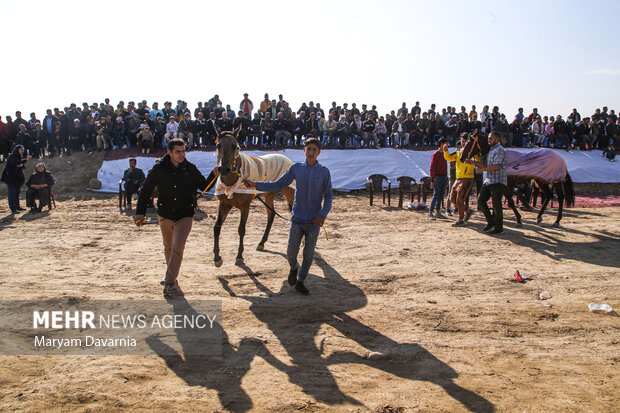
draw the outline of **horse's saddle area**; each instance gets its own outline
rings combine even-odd
[[[251,156],[239,153],[241,164],[240,172],[241,176],[233,186],[225,186],[218,177],[216,186],[215,195],[227,194],[228,199],[232,197],[234,193],[262,193],[254,189],[249,189],[243,184],[242,179],[248,179],[254,181],[274,181],[280,178],[286,172],[293,162],[288,158],[281,154],[269,154],[258,157]],[[294,188],[295,181],[290,186]]]
[[[506,149],[506,170],[508,175],[519,175],[536,177],[541,178],[548,182],[553,183],[564,180],[567,172],[566,164],[562,156],[549,149],[541,149],[524,153]]]

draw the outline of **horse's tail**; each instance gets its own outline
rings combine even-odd
[[[563,187],[565,195],[565,206],[568,207],[573,207],[575,204],[575,195],[573,186],[573,182],[568,172],[567,173],[565,179],[563,182]]]

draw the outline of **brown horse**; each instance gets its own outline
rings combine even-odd
[[[271,154],[255,158],[241,153],[237,140],[239,128],[232,133],[228,132],[219,133],[216,145],[218,157],[218,169],[220,173],[220,177],[216,186],[216,196],[219,201],[218,217],[214,226],[214,263],[216,267],[222,266],[223,261],[220,255],[219,240],[222,225],[233,206],[241,211],[240,223],[238,228],[239,242],[236,264],[241,266],[244,262],[243,257],[244,246],[243,242],[247,220],[252,200],[259,195],[253,190],[245,188],[241,180],[246,178],[258,181],[269,181],[278,179],[288,168],[293,162],[285,156],[280,154]],[[264,201],[268,214],[267,224],[262,238],[257,247],[259,251],[264,249],[275,215],[274,204],[275,192],[264,193]],[[293,202],[295,189],[288,187],[282,190],[291,210]]]
[[[541,223],[543,214],[555,191],[558,199],[558,215],[552,227],[559,227],[562,218],[563,206],[570,207],[574,206],[575,198],[572,180],[568,172],[565,162],[561,156],[555,152],[549,149],[541,149],[530,152],[528,155],[532,159],[546,159],[546,161],[553,160],[549,164],[557,165],[557,169],[563,173],[562,178],[552,181],[550,181],[541,176],[529,174],[514,173],[520,170],[518,163],[511,165],[507,165],[507,185],[504,194],[509,206],[514,213],[517,219],[517,224],[521,226],[521,216],[517,209],[512,196],[512,188],[520,183],[528,183],[533,181],[535,183],[533,196],[537,197],[539,191],[541,191],[543,197],[540,210],[537,217],[537,223]],[[462,151],[461,161],[471,158],[477,154],[486,157],[490,149],[487,140],[476,133],[469,135],[469,139]],[[509,154],[507,151],[507,162]]]

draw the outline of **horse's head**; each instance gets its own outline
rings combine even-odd
[[[237,166],[237,160],[240,148],[238,144],[237,139],[240,129],[240,127],[233,132],[221,132],[217,130],[216,148],[218,157],[218,170],[221,176],[225,177],[232,173],[235,174],[239,172]]]
[[[464,162],[479,153],[480,149],[475,138],[474,134],[467,135],[466,133],[461,134],[461,139],[465,137],[467,139],[465,144],[462,147],[460,151],[461,156],[459,161]]]
[[[465,160],[473,158],[476,154],[481,154],[481,156],[486,156],[490,149],[487,139],[479,135],[478,131],[474,131],[473,133],[468,135],[468,139],[466,144],[461,150],[461,162],[464,162]]]

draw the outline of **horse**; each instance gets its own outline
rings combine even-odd
[[[553,197],[553,191],[557,195],[559,207],[556,220],[552,226],[559,227],[563,211],[563,206],[570,207],[574,206],[575,198],[572,180],[563,157],[551,149],[540,149],[525,153],[521,153],[516,151],[506,150],[507,176],[507,184],[504,195],[517,220],[517,225],[521,225],[521,216],[517,209],[512,197],[512,188],[519,183],[528,183],[534,180],[535,186],[535,198],[538,194],[538,190],[542,191],[543,200],[537,218],[537,223],[541,223],[543,214],[548,204]],[[461,157],[462,161],[469,159],[478,154],[485,158],[490,149],[487,140],[476,133],[470,135],[467,143],[462,150]]]
[[[236,265],[244,265],[243,253],[244,249],[243,240],[251,203],[254,198],[259,196],[256,191],[245,187],[241,180],[245,178],[257,181],[269,181],[276,180],[285,173],[292,163],[290,159],[280,154],[271,154],[258,157],[253,157],[240,153],[240,148],[237,139],[241,128],[237,128],[234,132],[218,132],[216,144],[219,176],[216,186],[215,194],[219,202],[218,214],[214,229],[214,266],[219,267],[224,263],[220,255],[219,238],[222,226],[227,216],[233,207],[240,209],[241,215],[238,229],[239,239],[239,245],[236,260]],[[268,215],[267,224],[262,238],[257,247],[258,252],[263,250],[271,229],[275,214],[274,205],[275,192],[264,193],[264,202]],[[291,187],[286,187],[281,191],[285,197],[291,211],[293,203],[295,190]]]

